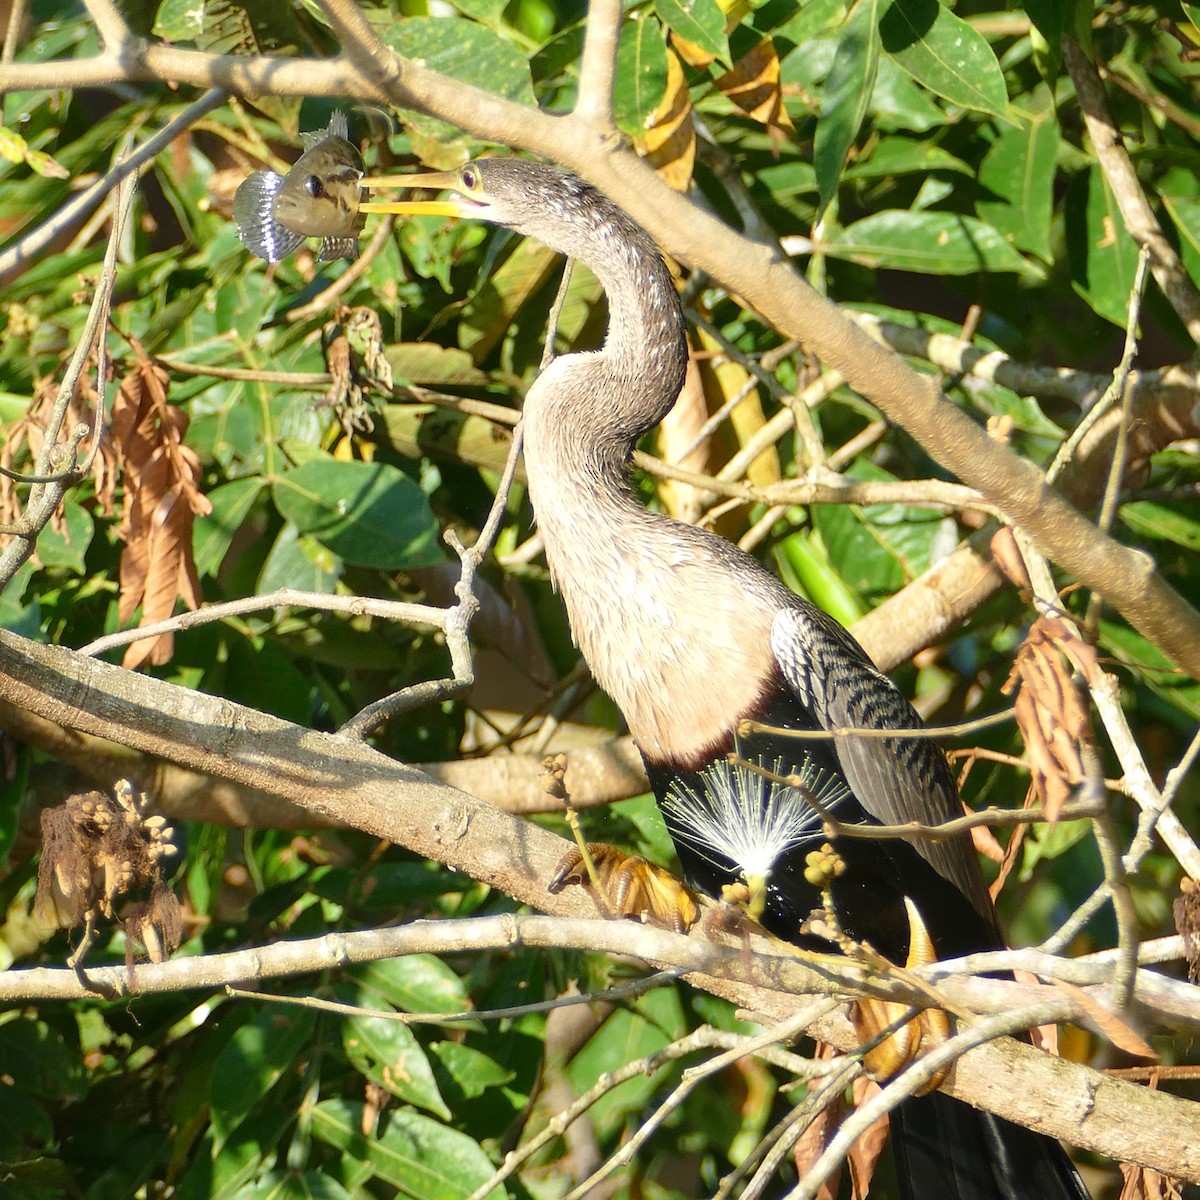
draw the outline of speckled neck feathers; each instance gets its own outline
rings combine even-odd
[[[569,242],[537,214],[512,225],[587,263],[604,286],[609,305],[609,333],[601,351],[560,357],[544,372],[527,395],[525,411],[526,462],[531,496],[553,575],[568,608],[573,634],[599,683],[618,704],[645,755],[658,760],[700,761],[724,738],[739,715],[753,709],[772,672],[769,639],[771,618],[788,596],[767,572],[746,571],[727,543],[645,509],[630,492],[626,474],[635,442],[668,412],[682,386],[687,356],[684,320],[672,279],[650,237],[599,191],[577,179],[545,168],[545,176],[556,175],[552,213],[573,223]]]

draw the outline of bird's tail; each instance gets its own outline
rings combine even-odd
[[[1089,1194],[1059,1142],[938,1092],[904,1101],[891,1115],[892,1138],[901,1193],[906,1200],[1089,1200]]]

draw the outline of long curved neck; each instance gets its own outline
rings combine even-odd
[[[566,603],[573,635],[598,682],[619,705],[639,746],[651,759],[698,761],[727,734],[730,721],[754,708],[769,676],[769,620],[779,605],[773,580],[761,581],[729,561],[729,548],[723,541],[645,509],[630,488],[626,476],[635,441],[665,416],[682,386],[687,354],[683,316],[671,277],[649,236],[600,194],[572,179],[566,205],[573,223],[570,243],[532,225],[524,231],[589,264],[606,290],[610,312],[608,337],[601,351],[557,358],[530,389],[525,406],[525,456],[529,488],[553,578]]]
[[[563,423],[545,431],[567,441],[575,448],[591,447],[627,463],[637,440],[666,416],[682,387],[687,361],[686,326],[672,278],[651,237],[603,193],[573,176],[561,179],[563,207],[570,220],[554,224],[531,221],[522,230],[592,269],[605,291],[609,310],[608,332],[603,349],[590,357],[592,386],[587,395],[576,390],[568,397],[544,397],[540,388],[535,402],[559,410]]]

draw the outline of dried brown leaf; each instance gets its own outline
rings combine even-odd
[[[851,1175],[851,1200],[867,1200],[875,1171],[889,1136],[889,1124],[886,1116],[881,1116],[854,1142],[847,1157]],[[860,1076],[853,1081],[852,1092],[855,1108],[860,1107],[881,1090],[876,1082],[864,1076]]]
[[[1183,941],[1185,959],[1187,963],[1189,980],[1194,983],[1200,982],[1200,885],[1186,877],[1181,883],[1181,895],[1173,900],[1173,914],[1176,928]]]
[[[1033,588],[1023,556],[1018,546],[1012,527],[1004,526],[992,537],[990,546],[994,561],[1006,577],[1026,596],[1031,595]]]
[[[1182,1200],[1183,1194],[1182,1184],[1178,1181],[1139,1164],[1121,1163],[1120,1167],[1123,1178],[1123,1183],[1119,1200]]]
[[[1136,1057],[1157,1061],[1160,1056],[1131,1026],[1117,1015],[1102,1006],[1087,992],[1076,985],[1057,979],[1053,985],[1065,993],[1081,1007],[1100,1032],[1117,1048]]]
[[[127,622],[141,605],[140,626],[170,618],[178,600],[194,610],[201,603],[201,591],[193,556],[193,517],[211,512],[211,505],[198,489],[202,473],[198,455],[183,443],[189,421],[185,413],[168,402],[168,375],[134,343],[137,362],[121,383],[112,413],[111,438],[120,455],[125,483],[124,509],[119,533],[126,543],[120,561],[119,621]],[[129,669],[147,662],[158,665],[170,660],[174,636],[165,634],[130,644],[122,662]]]
[[[1034,786],[1043,803],[1049,822],[1053,822],[1073,789],[1083,778],[1082,746],[1091,742],[1089,714],[1062,656],[1066,653],[1081,671],[1097,669],[1094,650],[1070,633],[1064,623],[1055,618],[1040,617],[1032,626],[1018,653],[1004,691],[1015,694],[1015,716],[1025,742]]]
[[[847,1111],[847,1103],[840,1092],[826,1107],[816,1114],[796,1143],[792,1152],[793,1162],[801,1180],[813,1168]],[[820,1186],[815,1194],[816,1200],[837,1200],[838,1188],[841,1172],[837,1169]],[[818,1042],[815,1049],[814,1058],[819,1061],[829,1061],[841,1053],[835,1047]]]

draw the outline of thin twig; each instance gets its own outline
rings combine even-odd
[[[153,624],[121,631],[95,639],[79,648],[79,653],[94,656],[148,637],[156,637],[166,633],[175,633],[237,616],[278,608],[301,608],[342,613],[351,616],[369,616],[420,626],[441,629],[445,628],[447,610],[430,606],[351,595],[335,595],[285,588],[262,595],[209,605],[197,610],[184,612]]]
[[[446,539],[460,559],[461,573],[455,591],[458,603],[445,612],[442,625],[451,659],[451,676],[437,680],[428,680],[384,697],[363,708],[338,730],[344,735],[363,739],[383,722],[423,704],[455,698],[470,689],[474,683],[474,666],[469,636],[470,626],[479,608],[479,602],[473,591],[475,573],[490,550],[500,527],[522,449],[522,427],[519,423],[514,430],[508,455],[487,520],[471,549],[464,548],[453,530],[447,530]]]
[[[1200,295],[1175,250],[1166,237],[1139,183],[1135,169],[1124,146],[1122,134],[1112,117],[1095,65],[1074,40],[1064,36],[1062,42],[1064,63],[1070,75],[1096,156],[1108,181],[1127,230],[1136,243],[1150,250],[1151,268],[1158,285],[1195,342],[1200,344]]]
[[[0,587],[5,586],[31,554],[38,535],[53,515],[71,483],[79,477],[78,449],[89,433],[88,425],[78,425],[70,433],[65,444],[58,443],[58,435],[88,359],[96,344],[103,341],[116,274],[116,260],[122,232],[136,193],[136,176],[126,175],[119,190],[115,216],[105,256],[85,325],[58,390],[42,447],[36,461],[36,474],[43,478],[56,471],[59,475],[52,481],[33,485],[20,529],[12,530],[14,537],[0,555]],[[104,380],[102,376],[97,383],[97,427],[103,422]]]

